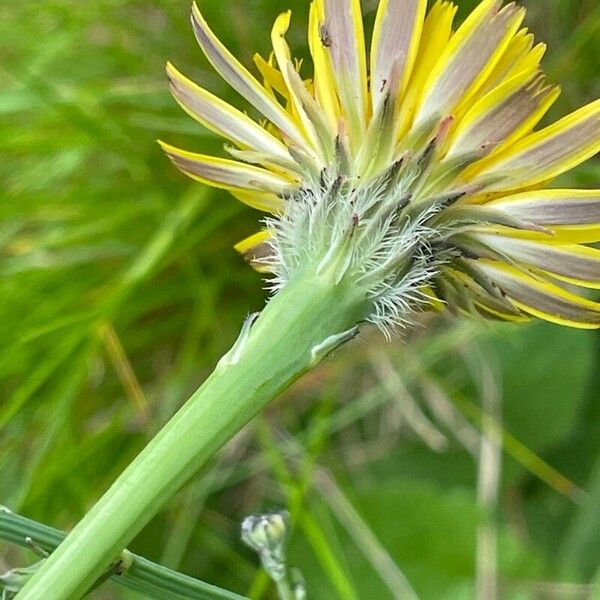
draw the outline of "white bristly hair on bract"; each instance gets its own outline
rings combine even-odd
[[[431,197],[426,193],[428,168],[423,163],[426,151],[416,159],[407,152],[392,164],[383,174],[365,181],[340,174],[337,168],[324,169],[318,177],[307,175],[302,186],[285,199],[285,210],[279,215],[267,217],[263,222],[270,236],[266,243],[269,249],[265,256],[255,259],[273,273],[266,286],[274,293],[283,288],[299,268],[307,264],[314,265],[317,273],[333,272],[337,284],[343,279],[363,288],[373,307],[366,320],[378,327],[386,337],[412,323],[417,312],[432,300],[429,285],[448,258],[448,251],[442,246],[444,231],[427,225],[433,216],[463,193],[457,192],[445,196]]]

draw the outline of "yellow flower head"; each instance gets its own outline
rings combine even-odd
[[[192,9],[192,23],[198,43],[217,72],[265,118],[260,124],[181,75],[170,63],[167,68],[173,95],[188,114],[232,143],[226,148],[233,159],[217,158],[162,145],[177,167],[195,180],[226,189],[242,201],[268,213],[262,231],[236,246],[258,269],[274,273],[273,287],[282,287],[302,265],[313,264],[317,273],[333,273],[337,281],[350,278],[363,288],[372,308],[369,320],[386,330],[405,323],[414,311],[446,305],[455,311],[514,321],[537,317],[580,328],[600,328],[600,305],[577,294],[572,286],[600,288],[600,251],[589,244],[600,241],[600,190],[544,189],[548,182],[600,151],[600,101],[596,101],[538,132],[533,130],[560,93],[557,87],[547,85],[539,64],[545,50],[522,25],[525,10],[512,2],[502,8],[502,0],[484,0],[454,32],[455,5],[438,0],[426,15],[426,0],[380,0],[370,46],[367,54],[359,0],[314,0],[310,6],[308,41],[314,69],[305,80],[285,41],[291,12],[280,14],[271,30],[273,52],[267,60],[254,56],[260,80],[243,67],[215,37],[195,4]]]

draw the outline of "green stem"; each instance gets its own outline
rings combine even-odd
[[[73,600],[82,596],[104,570],[174,493],[274,397],[338,345],[352,336],[345,334],[364,318],[366,307],[363,294],[343,281],[336,285],[334,274],[318,274],[309,269],[296,275],[268,304],[250,330],[245,326],[240,337],[230,352],[223,357],[211,375],[129,466],[18,594],[18,600],[38,600],[45,597],[54,600]]]
[[[157,600],[247,600],[247,598],[159,565],[143,557],[129,553],[130,565],[123,574],[111,576],[112,581],[125,587],[141,593],[147,597]],[[63,532],[9,511],[0,507],[0,539],[29,548],[28,538],[45,551],[53,552],[66,536]]]
[[[289,583],[286,578],[286,580],[279,580],[275,582],[277,591],[279,596],[279,600],[295,600],[295,595],[292,590]]]

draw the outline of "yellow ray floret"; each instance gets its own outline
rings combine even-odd
[[[286,101],[290,100],[288,89],[281,73],[278,69],[273,66],[272,61],[272,54],[270,60],[266,61],[263,57],[258,54],[254,54],[253,59],[256,66],[263,78],[264,84],[266,89],[277,91]]]
[[[479,259],[477,263],[479,267],[501,286],[514,305],[525,312],[537,317],[559,324],[585,329],[595,329],[600,328],[600,304],[580,297],[548,281],[524,273],[519,269],[495,261]]]
[[[325,50],[329,56],[338,95],[344,116],[348,123],[349,132],[356,143],[365,129],[369,110],[365,43],[360,2],[359,0],[349,0],[342,2],[338,0],[316,0],[322,7],[318,12],[323,15],[323,20],[320,24],[321,33],[324,43]]]
[[[371,43],[370,70],[370,84],[372,107],[373,114],[384,97],[384,91],[388,82],[395,77],[398,81],[397,97],[401,98],[410,78],[418,50],[427,4],[426,0],[381,0],[378,7]],[[396,70],[397,74],[392,73]]]
[[[319,7],[316,1],[312,1],[310,6],[309,19],[308,41],[314,67],[314,83],[316,96],[333,130],[337,128],[341,114],[339,102],[331,69],[330,60],[322,40],[322,25],[324,17],[319,14]]]
[[[182,150],[163,142],[159,142],[163,149],[178,168],[192,178],[212,186],[232,190],[249,190],[261,192],[267,192],[279,195],[291,190],[294,186],[294,182],[267,170],[235,161]]]
[[[248,100],[268,119],[276,126],[291,140],[302,147],[306,147],[307,141],[282,107],[273,100],[266,92],[264,88],[231,54],[211,31],[195,3],[192,7],[192,21],[197,40],[208,59],[221,76],[239,93]]]
[[[418,100],[430,74],[452,34],[452,24],[458,7],[450,2],[437,1],[429,12],[424,23],[414,68],[411,75],[410,81],[401,105],[401,114],[398,125],[397,136],[402,138],[409,128],[413,120]]]
[[[472,236],[475,240],[479,241],[499,254],[503,254],[513,261],[517,262],[539,269],[560,279],[580,286],[595,289],[600,288],[600,250],[587,246],[575,244],[550,244],[546,242],[521,239],[500,235],[496,233],[485,233],[481,232]]]
[[[518,71],[513,71],[516,65],[526,57],[530,52],[533,46],[534,38],[533,34],[529,33],[527,28],[521,28],[511,40],[508,46],[482,87],[479,93],[484,94],[511,77],[515,73],[525,69],[519,67]],[[536,67],[540,64],[538,60]]]
[[[189,114],[207,128],[242,147],[273,154],[286,162],[290,167],[295,165],[285,145],[246,115],[199,86],[182,75],[171,63],[167,63],[167,71],[170,81],[171,91],[182,108]]]
[[[580,164],[600,151],[600,100],[597,100],[538,132],[533,133],[498,155],[482,161],[466,171],[463,178],[483,182],[491,178],[495,179],[494,183],[486,186],[486,190],[491,191],[513,190],[530,186],[550,180]]]
[[[310,140],[311,145],[320,155],[323,161],[327,160],[328,149],[331,145],[332,137],[325,121],[325,117],[320,108],[306,89],[303,81],[292,66],[290,50],[285,40],[285,35],[289,27],[291,15],[291,10],[278,16],[272,29],[271,36],[274,52],[281,73],[289,92],[296,111],[299,114],[306,137]]]
[[[475,103],[458,124],[452,135],[447,158],[472,152],[483,151],[487,153],[493,150],[498,152],[507,147],[532,130],[559,96],[560,90],[556,87],[544,85],[543,76],[523,71],[492,90]]]
[[[532,222],[551,230],[551,234],[536,232],[521,232],[507,229],[506,234],[518,237],[526,237],[552,244],[575,243],[592,243],[600,241],[600,190],[549,189],[524,192],[501,198],[488,202],[485,206],[526,222]]]
[[[451,38],[432,70],[425,85],[415,121],[416,128],[437,114],[441,117],[454,113],[462,105],[467,104],[472,96],[481,86],[490,74],[509,44],[511,39],[523,20],[524,12],[510,5],[499,11],[501,0],[484,0],[467,19]]]
[[[260,260],[265,258],[267,252],[266,243],[271,237],[270,233],[266,231],[261,231],[242,240],[235,245],[235,250],[241,254],[258,272],[269,272],[271,267]]]

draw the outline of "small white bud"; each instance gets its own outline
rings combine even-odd
[[[247,516],[244,520],[241,527],[241,537],[243,542],[258,552],[264,569],[276,581],[283,579],[285,575],[285,552],[288,536],[288,530],[287,526],[288,518],[288,512],[276,512],[267,514]]]

